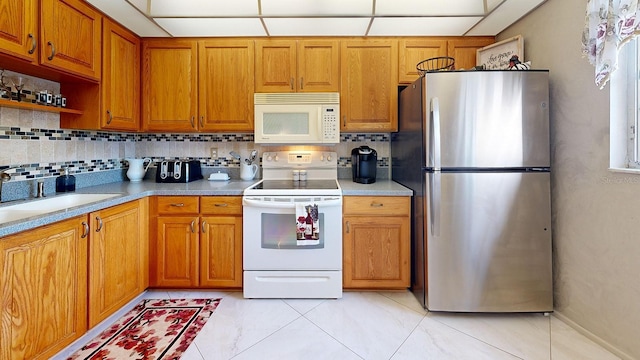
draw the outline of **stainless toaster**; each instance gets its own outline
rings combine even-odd
[[[167,160],[157,163],[156,182],[163,183],[185,183],[201,179],[203,178],[202,174],[200,161],[194,160]]]

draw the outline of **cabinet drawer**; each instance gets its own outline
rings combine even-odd
[[[377,215],[381,216],[402,215],[410,216],[410,197],[380,197],[358,196],[345,196],[343,200],[344,212],[345,215]]]
[[[201,214],[233,214],[242,215],[242,197],[236,196],[210,196],[204,197],[204,195],[201,199]]]
[[[195,196],[161,196],[157,198],[157,208],[158,214],[197,214],[199,211],[199,197]]]

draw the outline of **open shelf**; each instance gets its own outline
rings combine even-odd
[[[21,102],[4,99],[0,99],[0,107],[7,107],[23,109],[28,109],[32,110],[49,112],[60,113],[65,113],[72,114],[81,115],[84,113],[81,111],[68,108],[64,108],[52,106],[48,106],[36,104],[28,102]]]

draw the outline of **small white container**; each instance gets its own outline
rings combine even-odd
[[[300,179],[300,170],[294,170],[292,171],[293,177],[293,181],[299,181]]]
[[[299,180],[302,181],[306,181],[307,179],[307,171],[305,170],[300,170],[299,173]]]

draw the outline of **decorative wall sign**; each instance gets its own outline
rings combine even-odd
[[[514,55],[518,55],[521,62],[525,61],[524,54],[523,39],[521,35],[518,35],[513,37],[487,46],[477,50],[477,54],[476,59],[477,65],[484,65],[487,70],[507,69],[509,66],[509,59]]]

